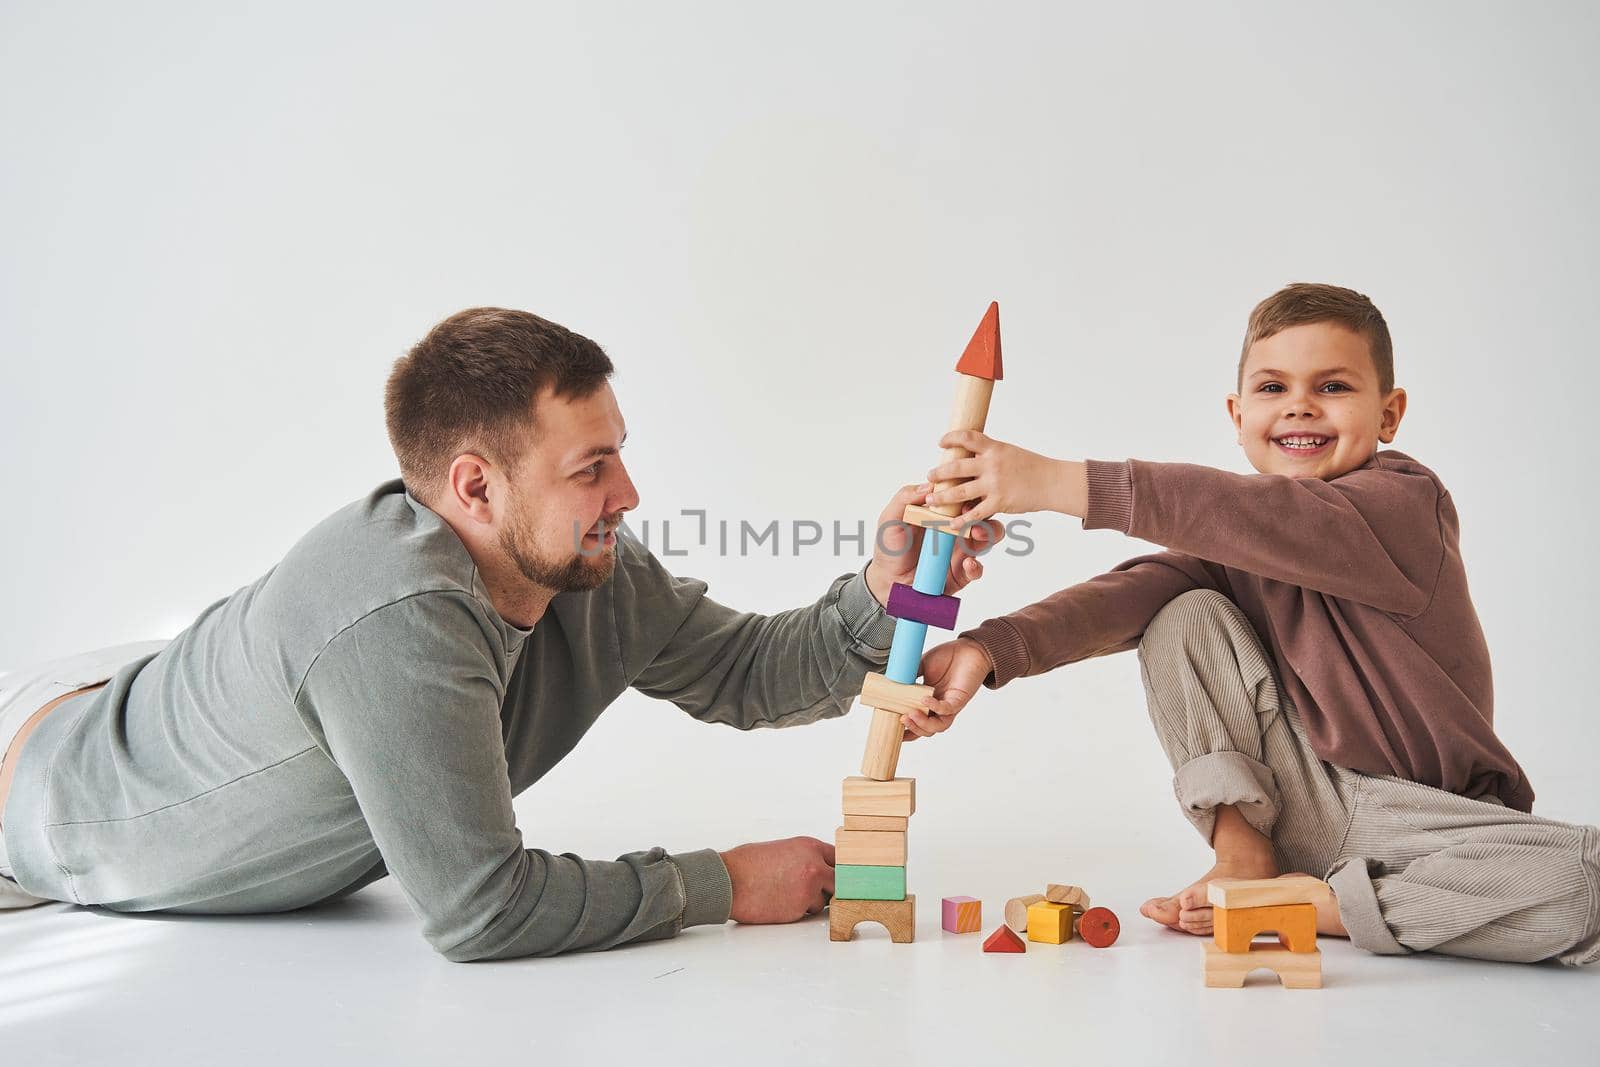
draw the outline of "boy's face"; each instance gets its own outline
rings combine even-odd
[[[1359,467],[1372,457],[1379,443],[1392,443],[1406,405],[1405,392],[1397,388],[1383,395],[1366,338],[1335,323],[1312,323],[1291,327],[1251,345],[1244,364],[1241,392],[1228,396],[1227,406],[1249,461],[1258,472],[1301,478],[1333,479]]]

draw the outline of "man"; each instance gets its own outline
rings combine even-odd
[[[864,672],[885,659],[893,623],[881,610],[893,582],[912,580],[920,531],[890,526],[863,572],[838,578],[816,603],[768,617],[735,612],[706,598],[704,583],[672,577],[644,547],[615,528],[639,499],[620,456],[626,429],[608,381],[613,364],[594,342],[526,312],[482,308],[449,317],[396,364],[386,388],[387,425],[402,476],[322,521],[261,579],[213,605],[163,649],[130,649],[7,676],[0,685],[0,892],[13,906],[50,898],[126,911],[271,912],[339,898],[392,873],[438,952],[458,961],[550,954],[662,938],[699,923],[792,921],[822,908],[832,887],[832,847],[811,837],[670,855],[657,848],[601,863],[524,848],[511,801],[568,753],[609,703],[627,687],[673,702],[695,717],[743,728],[802,724],[847,712]],[[973,553],[997,536],[985,527],[953,558],[953,589],[982,574]],[[880,528],[927,493],[910,485],[889,501]]]

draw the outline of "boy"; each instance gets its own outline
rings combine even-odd
[[[1175,771],[1175,793],[1185,814],[1216,851],[1216,866],[1177,895],[1149,900],[1141,913],[1176,930],[1209,936],[1213,923],[1204,888],[1211,878],[1261,878],[1301,869],[1329,880],[1335,898],[1319,904],[1319,929],[1381,954],[1429,950],[1484,959],[1589,963],[1600,959],[1600,830],[1534,817],[1530,782],[1492,730],[1491,662],[1467,588],[1452,499],[1432,471],[1405,454],[1376,447],[1395,440],[1407,395],[1393,384],[1392,346],[1384,318],[1365,295],[1334,286],[1293,284],[1261,302],[1250,316],[1229,413],[1255,477],[1184,464],[1055,461],[968,431],[942,439],[974,454],[932,470],[929,480],[969,479],[928,499],[967,506],[956,527],[1000,512],[1057,511],[1167,547],[967,632],[927,653],[924,680],[935,687],[934,715],[910,712],[905,726],[921,736],[945,729],[982,682],[991,688],[1077,660],[1137,647],[1152,720]]]

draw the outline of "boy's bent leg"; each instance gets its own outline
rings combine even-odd
[[[1349,838],[1330,876],[1351,941],[1370,952],[1390,954],[1424,951],[1490,960],[1534,962],[1553,958],[1572,965],[1600,962],[1600,829],[1550,820],[1403,780],[1344,772],[1340,776],[1350,781],[1354,808]]]
[[[1280,868],[1323,875],[1334,859],[1348,819],[1346,805],[1334,778],[1295,728],[1293,706],[1282,696],[1273,666],[1249,622],[1238,607],[1220,593],[1200,589],[1175,598],[1152,620],[1140,644],[1139,655],[1151,719],[1175,772],[1174,792],[1184,813],[1209,844],[1213,842],[1218,808],[1230,804],[1254,830],[1271,841]]]

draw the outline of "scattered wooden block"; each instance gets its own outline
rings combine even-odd
[[[891,830],[906,831],[908,827],[909,817],[897,816],[864,815],[847,813],[843,815],[843,827],[848,830],[875,830],[880,831]]]
[[[1044,900],[1032,904],[1027,910],[1027,935],[1029,941],[1051,944],[1060,944],[1070,941],[1072,933],[1072,910],[1070,905]]]
[[[1108,948],[1117,940],[1120,933],[1120,923],[1114,913],[1102,906],[1086,910],[1077,921],[1076,928],[1081,938],[1094,948]]]
[[[841,826],[835,832],[835,864],[905,867],[907,863],[907,835],[906,831],[884,830],[860,830],[848,829]]]
[[[952,933],[978,932],[981,928],[981,901],[968,895],[942,898],[942,929]]]
[[[1265,968],[1277,974],[1285,989],[1322,988],[1321,950],[1308,953],[1294,953],[1281,946],[1259,946],[1246,953],[1226,953],[1212,941],[1206,941],[1204,974],[1205,986],[1212,988],[1241,988],[1247,975],[1256,969]]]
[[[1007,925],[1002,925],[990,934],[983,944],[983,951],[987,953],[991,952],[1002,953],[1025,953],[1026,947],[1021,938]]]
[[[1025,932],[1028,924],[1027,911],[1034,904],[1045,899],[1042,894],[1032,894],[1008,900],[1004,908],[1004,920],[1006,925],[1018,933]]]
[[[860,770],[864,778],[879,781],[889,781],[895,777],[904,731],[900,713],[875,709],[871,713],[868,737]]]
[[[948,595],[936,595],[920,592],[910,585],[896,582],[892,587],[885,613],[898,619],[904,619],[947,630],[955,630],[960,604],[959,598]]]
[[[872,708],[893,712],[898,716],[912,710],[923,710],[925,700],[933,695],[934,689],[931,685],[911,684],[892,681],[879,672],[868,672],[863,679],[863,686],[860,696],[861,703]]]
[[[923,505],[912,504],[907,506],[902,516],[902,521],[908,525],[944,532],[955,532],[951,526],[951,517],[943,514]]]
[[[915,895],[910,895],[901,900],[884,901],[834,898],[829,906],[830,941],[850,941],[857,926],[861,922],[877,922],[886,928],[892,943],[910,943],[914,940],[915,926]]]
[[[1215,944],[1226,953],[1248,952],[1254,938],[1262,933],[1271,932],[1277,934],[1280,943],[1291,951],[1303,953],[1316,951],[1316,909],[1312,903],[1262,907],[1226,908],[1213,906]]]
[[[915,778],[895,778],[885,781],[856,776],[843,779],[842,812],[848,815],[879,815],[908,817],[915,813]]]
[[[834,899],[861,900],[903,900],[906,896],[906,867],[900,866],[835,864],[835,888]]]
[[[1043,898],[1049,901],[1068,904],[1081,911],[1090,907],[1090,899],[1083,889],[1077,886],[1058,884],[1048,884]]]
[[[1208,883],[1207,896],[1212,907],[1247,908],[1306,903],[1312,903],[1326,898],[1331,892],[1330,886],[1320,880],[1309,876],[1288,876],[1272,879],[1243,880],[1229,879],[1214,880]]]

